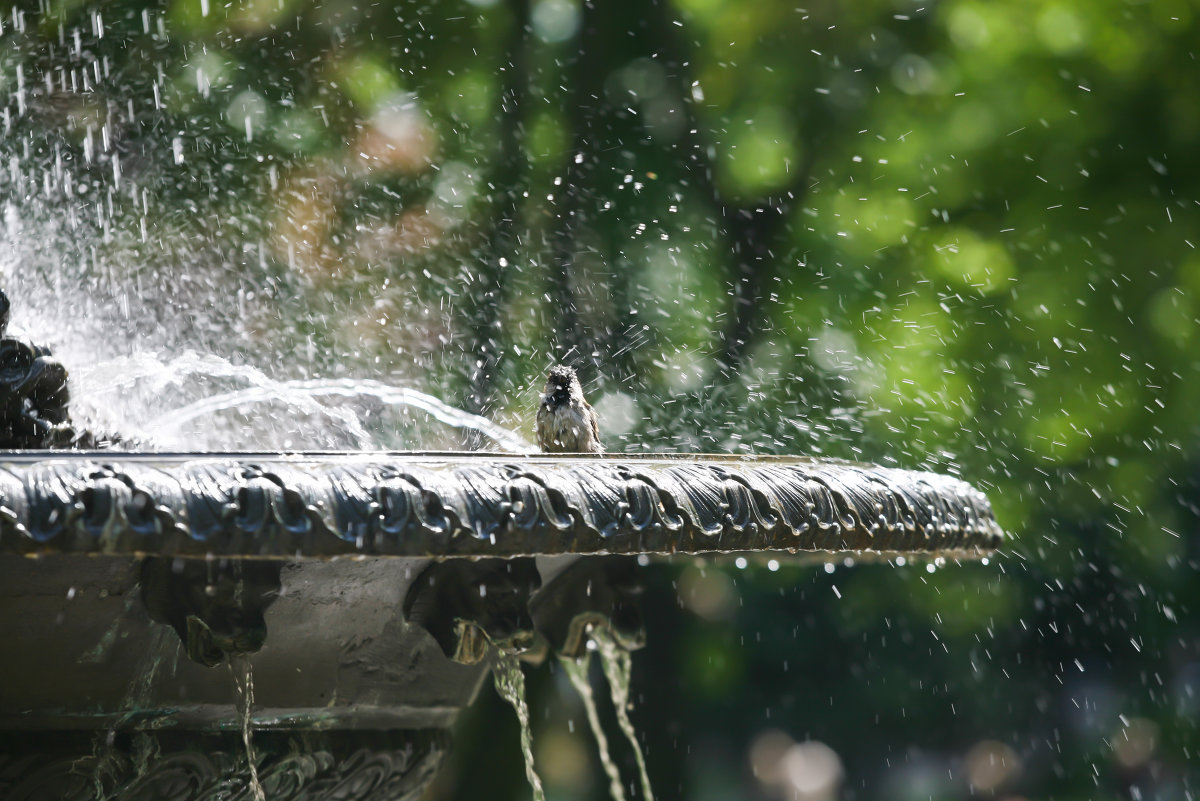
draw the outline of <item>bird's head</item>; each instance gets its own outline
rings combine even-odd
[[[548,373],[545,393],[548,399],[552,399],[556,403],[565,402],[572,393],[573,389],[578,389],[579,385],[577,376],[573,368],[563,365],[556,365],[551,367]]]

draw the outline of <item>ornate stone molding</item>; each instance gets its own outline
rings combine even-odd
[[[534,457],[464,454],[260,454],[182,455],[108,452],[0,453],[0,553],[82,553],[288,557],[348,555],[395,556],[508,556],[566,553],[691,553],[756,550],[945,552],[958,557],[986,553],[999,545],[1004,537],[983,494],[965,482],[944,475],[804,458],[669,457]]]

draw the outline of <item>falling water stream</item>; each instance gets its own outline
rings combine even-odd
[[[496,649],[494,653],[493,676],[494,684],[498,694],[514,708],[520,727],[520,741],[525,764],[527,778],[532,788],[534,801],[545,801],[545,795],[540,778],[537,773],[533,762],[532,741],[528,707],[526,702],[524,678],[520,663],[515,653]]]
[[[619,725],[633,749],[640,777],[643,798],[647,801],[654,801],[643,753],[629,715],[631,667],[631,656],[607,630],[597,629],[591,633],[591,641],[600,656],[602,668],[608,682]],[[532,739],[523,673],[516,653],[495,649],[492,669],[494,684],[499,695],[514,708],[520,727],[520,741],[528,779],[533,789],[533,801],[544,801],[545,795],[533,762]],[[627,801],[619,771],[612,758],[600,721],[594,692],[589,680],[590,653],[578,659],[560,657],[560,663],[569,680],[582,699],[590,727],[596,739],[600,759],[609,781],[610,796],[615,801]]]
[[[619,725],[633,749],[636,762],[638,768],[645,801],[654,801],[643,753],[634,728],[629,716],[631,668],[631,653],[619,645],[609,631],[599,627],[593,631],[591,637],[599,653],[603,670],[608,681]]]
[[[609,780],[610,792],[613,801],[625,801],[625,796],[618,770],[610,755],[607,738],[600,724],[595,697],[588,674],[591,661],[589,652],[577,659],[561,656],[560,662],[569,680],[582,699],[589,724],[597,743],[601,763]]]
[[[255,801],[266,801],[265,793],[259,779],[257,767],[257,759],[251,737],[252,709],[254,700],[252,667],[249,657],[244,654],[230,654],[227,663],[234,682],[238,718],[248,766],[251,792]]]

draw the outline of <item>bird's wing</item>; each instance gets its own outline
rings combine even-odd
[[[535,430],[538,447],[544,452],[549,450],[552,436],[550,430],[550,410],[544,402],[539,404],[536,416],[536,425]]]
[[[591,405],[584,401],[587,410],[592,433],[592,438],[596,446],[596,453],[603,453],[603,447],[600,442],[598,427],[598,417]]]

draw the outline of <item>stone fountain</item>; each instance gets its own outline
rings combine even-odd
[[[627,649],[641,641],[636,561],[650,555],[748,551],[918,553],[951,558],[975,558],[996,549],[1003,536],[982,493],[957,478],[829,460],[706,456],[537,456],[490,453],[163,453],[131,449],[117,437],[80,430],[69,419],[67,371],[47,349],[3,335],[9,301],[0,294],[0,479],[0,695],[0,799],[216,799],[252,797],[251,765],[268,799],[412,799],[433,777],[459,710],[471,702],[487,672],[489,650],[551,650],[570,657],[584,652],[590,632],[602,627]]]

